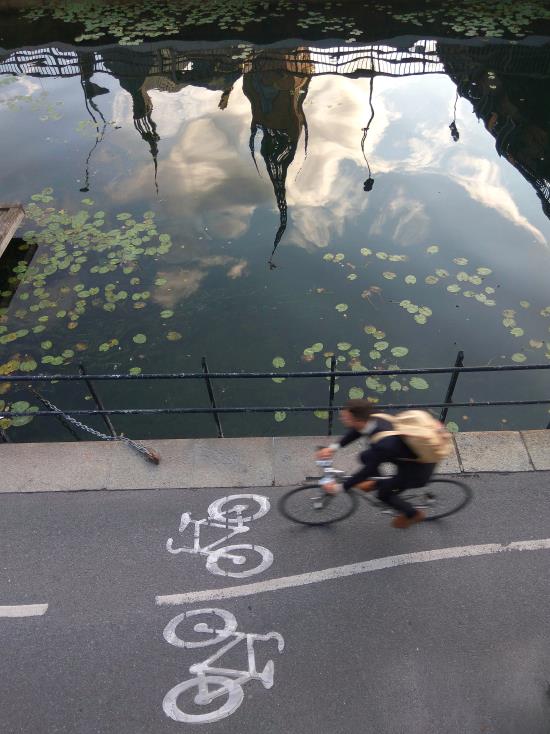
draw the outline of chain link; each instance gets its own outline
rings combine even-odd
[[[158,453],[127,437],[123,436],[110,436],[94,429],[86,425],[74,418],[68,415],[44,397],[31,388],[43,403],[48,407],[62,416],[68,422],[80,429],[103,440],[112,441],[123,441],[140,453],[149,461],[158,464],[160,460]]]

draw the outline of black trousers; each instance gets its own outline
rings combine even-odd
[[[364,467],[344,483],[344,488],[348,489],[379,474],[379,466],[384,463],[393,463],[397,470],[395,475],[381,478],[376,480],[377,496],[381,501],[409,517],[413,517],[416,511],[412,505],[401,497],[399,493],[405,489],[422,487],[428,482],[437,464],[418,463],[415,455],[399,436],[391,436],[371,445],[369,449],[359,455]]]

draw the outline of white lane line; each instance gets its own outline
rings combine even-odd
[[[0,618],[5,617],[14,618],[19,617],[43,616],[48,608],[48,604],[32,604],[30,605],[22,605],[0,606]]]
[[[200,602],[208,600],[219,600],[228,598],[245,596],[282,589],[316,583],[374,571],[406,565],[456,558],[496,554],[501,552],[550,549],[550,538],[536,540],[518,541],[507,544],[488,544],[452,547],[384,557],[367,561],[301,574],[272,579],[266,581],[230,587],[190,592],[181,594],[163,595],[156,596],[156,604],[161,606]]]

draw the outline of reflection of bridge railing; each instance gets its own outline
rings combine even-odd
[[[438,73],[445,73],[446,66],[450,61],[454,70],[461,66],[470,67],[472,63],[488,64],[494,72],[550,76],[550,53],[547,47],[494,45],[474,46],[462,44],[441,44],[433,40],[418,42],[405,51],[384,44],[322,48],[311,46],[260,49],[244,45],[211,47],[207,49],[181,48],[176,44],[166,47],[105,47],[101,49],[60,49],[55,47],[17,50],[4,53],[0,58],[0,74],[28,75],[42,77],[64,77],[79,76],[84,59],[89,72],[106,73],[128,78],[155,75],[164,75],[175,80],[189,75],[198,79],[212,71],[245,73],[252,70],[283,70],[291,74],[313,76],[325,74],[352,76],[372,75],[403,76]]]

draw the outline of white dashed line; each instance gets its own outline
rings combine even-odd
[[[33,604],[31,605],[22,605],[0,606],[0,618],[9,618],[43,616],[48,608],[48,604]]]
[[[249,584],[177,594],[156,596],[156,604],[162,606],[224,599],[244,596],[311,584],[344,577],[407,565],[442,560],[496,554],[504,552],[541,550],[550,549],[550,538],[536,540],[518,541],[507,544],[489,544],[452,547],[384,557],[367,561],[302,574],[278,578]]]

